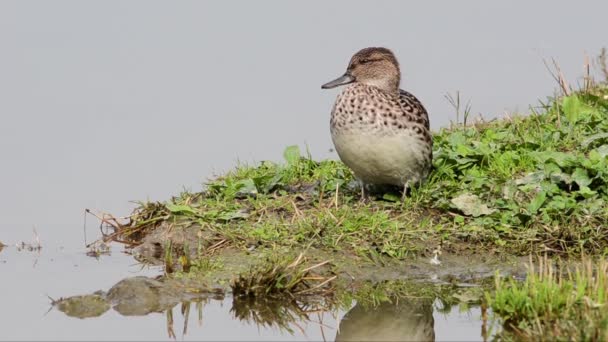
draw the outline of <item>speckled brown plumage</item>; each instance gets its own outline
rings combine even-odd
[[[399,67],[396,59],[390,50],[382,48],[367,48],[354,55],[344,76],[327,84],[324,88],[351,83],[338,96],[331,113],[330,128],[335,147],[342,161],[353,170],[356,176],[364,183],[371,184],[404,186],[424,180],[430,171],[432,159],[432,137],[430,132],[428,115],[424,107],[415,96],[399,88],[400,74]]]

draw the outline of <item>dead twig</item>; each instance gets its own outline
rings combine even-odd
[[[116,218],[110,214],[104,213],[98,214],[89,209],[85,209],[85,213],[88,213],[94,216],[98,219],[99,219],[102,224],[106,224],[112,226],[115,230],[119,230],[124,226],[119,222],[118,222]]]
[[[590,69],[590,61],[589,56],[586,52],[585,54],[584,61],[584,69],[583,84],[583,88],[585,92],[588,92],[593,86],[594,85],[593,78],[591,75]]]
[[[328,260],[324,261],[315,265],[309,267],[302,270],[302,272],[307,272],[314,269],[329,263],[332,260]]]
[[[303,290],[298,292],[295,292],[295,294],[303,294],[309,292],[311,292],[321,287],[337,278],[337,275],[334,276],[315,286],[308,289]]]
[[[553,66],[554,70],[550,67],[546,59],[543,59],[543,63],[553,78],[558,84],[562,92],[565,96],[569,96],[571,93],[571,89],[566,80],[561,69],[558,64],[554,58],[551,59]]]

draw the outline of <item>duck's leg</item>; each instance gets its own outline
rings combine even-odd
[[[369,195],[366,190],[366,184],[361,180],[359,180],[359,182],[361,189],[361,195],[360,202],[363,203],[367,203],[369,200]]]
[[[403,186],[402,202],[403,200],[404,202],[407,196],[407,192],[409,188],[409,181],[406,181]]]

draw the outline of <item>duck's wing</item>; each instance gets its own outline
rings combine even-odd
[[[428,130],[430,129],[428,114],[426,110],[420,101],[412,94],[404,90],[400,89],[399,98],[399,102],[403,110],[416,118],[416,121],[420,123]]]

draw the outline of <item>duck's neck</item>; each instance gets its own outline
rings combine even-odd
[[[397,94],[399,93],[400,77],[391,77],[393,78],[372,79],[366,80],[361,83],[378,88],[386,93]]]

